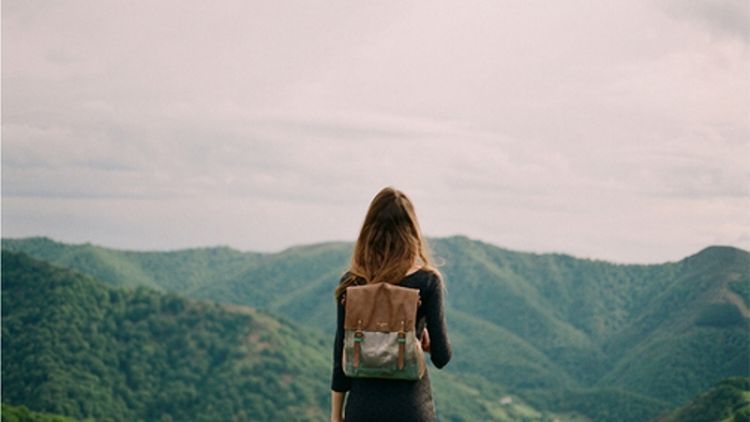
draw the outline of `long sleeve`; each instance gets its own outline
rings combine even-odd
[[[351,387],[351,379],[344,374],[342,366],[343,341],[344,333],[344,306],[339,299],[337,302],[337,325],[334,343],[333,354],[333,367],[331,383],[331,389],[335,391],[342,392],[348,391]]]
[[[433,286],[425,304],[425,313],[427,328],[430,338],[430,356],[433,363],[437,368],[442,368],[448,363],[452,355],[451,344],[448,336],[444,310],[444,287],[441,277],[435,276],[432,285]]]

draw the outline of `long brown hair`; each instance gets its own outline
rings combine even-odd
[[[421,264],[422,269],[429,270],[439,275],[439,271],[431,264],[428,247],[422,235],[412,202],[403,192],[389,186],[380,191],[371,202],[358,238],[355,244],[348,273],[335,290],[335,298],[340,298],[348,286],[355,285],[358,278],[364,279],[369,284],[382,282],[397,283],[402,279],[415,262]]]

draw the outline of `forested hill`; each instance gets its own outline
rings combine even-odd
[[[230,312],[222,305],[189,301],[172,294],[166,295],[144,288],[127,291],[108,287],[90,278],[20,255],[2,252],[2,398],[4,403],[21,404],[32,409],[78,418],[90,417],[99,421],[116,420],[183,421],[324,419],[327,400],[328,342],[257,311],[242,307]]]
[[[453,360],[434,381],[437,392],[449,392],[448,382],[481,387],[480,391],[492,391],[496,403],[505,395],[521,397],[541,411],[582,413],[592,420],[646,420],[673,409],[727,377],[749,375],[750,253],[733,247],[709,247],[679,261],[652,265],[616,264],[558,254],[537,254],[512,251],[463,237],[429,239],[445,279],[448,325],[456,352]],[[3,240],[3,249],[20,251],[93,276],[113,285],[144,285],[193,298],[260,308],[305,326],[325,337],[332,333],[334,313],[332,291],[349,260],[351,243],[327,243],[297,247],[273,254],[244,253],[221,247],[169,252],[133,252],[108,249],[92,245],[67,245],[43,238]]]

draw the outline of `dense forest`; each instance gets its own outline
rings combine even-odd
[[[4,252],[2,278],[2,342],[3,370],[2,397],[4,402],[78,418],[91,417],[98,421],[113,420],[185,421],[190,420],[292,420],[301,416],[320,419],[327,399],[325,346],[320,338],[292,327],[260,312],[245,309],[229,312],[218,304],[187,301],[173,294],[165,295],[142,287],[129,291],[111,288],[92,279],[42,263],[25,256]]]
[[[617,264],[562,255],[515,252],[459,236],[430,240],[447,287],[447,319],[455,352],[453,361],[442,371],[431,370],[438,411],[442,420],[648,420],[667,413],[729,377],[749,375],[750,253],[732,247],[710,247],[683,260],[655,265]],[[89,286],[68,292],[70,302],[87,296],[86,290],[109,289],[108,296],[123,295],[122,302],[111,302],[113,309],[97,313],[130,319],[147,297],[160,306],[146,307],[153,320],[167,319],[161,304],[177,300],[185,310],[212,310],[216,314],[196,319],[171,317],[175,323],[173,343],[162,344],[150,357],[170,361],[176,350],[199,347],[183,338],[215,317],[230,327],[222,331],[226,337],[214,338],[216,348],[225,347],[224,359],[241,359],[242,351],[231,349],[246,323],[240,317],[246,314],[281,324],[291,332],[304,332],[311,346],[304,353],[320,364],[305,376],[316,374],[302,396],[318,410],[309,414],[313,420],[327,411],[327,385],[334,310],[332,291],[347,263],[352,244],[336,242],[297,247],[273,254],[245,253],[222,247],[166,252],[119,251],[88,244],[66,245],[45,238],[3,239],[3,250],[21,252],[82,274],[64,272],[87,281]],[[92,410],[59,409],[28,403],[28,393],[12,384],[6,396],[6,360],[11,361],[3,341],[3,401],[76,417],[91,415]],[[27,299],[6,293],[7,262],[3,262],[3,335],[6,340],[5,308],[24,309],[45,298]],[[160,331],[150,331],[156,322],[137,325],[139,341],[161,340]],[[181,391],[189,401],[197,396],[189,389],[162,383],[163,395]],[[21,319],[16,329],[40,330],[34,319]],[[83,328],[96,313],[69,319]],[[119,331],[98,327],[102,331],[122,342]],[[173,413],[158,409],[146,414],[154,418]],[[104,341],[88,349],[112,350]],[[55,272],[67,271],[35,261]],[[52,277],[36,275],[34,284]],[[18,270],[13,277],[22,278],[27,270]],[[77,305],[63,313],[89,308]],[[81,332],[80,337],[87,340],[91,330]],[[114,362],[102,361],[102,365],[111,369]],[[54,314],[45,314],[41,319],[55,319]],[[28,374],[18,377],[21,386]],[[192,360],[206,359],[210,353]]]

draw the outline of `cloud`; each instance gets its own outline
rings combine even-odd
[[[712,39],[705,28],[738,25],[707,3],[669,4],[661,8],[647,1],[553,3],[542,8],[526,2],[480,2],[459,9],[451,2],[400,4],[220,2],[99,3],[35,3],[12,1],[3,3],[3,230],[12,235],[47,234],[70,240],[84,239],[116,246],[168,248],[220,243],[264,251],[312,241],[353,238],[371,197],[384,185],[395,185],[413,196],[428,234],[464,234],[504,246],[538,251],[553,250],[625,260],[653,261],[691,253],[711,242],[735,242],[750,225],[742,216],[747,203],[750,84],[747,75],[750,58],[732,30]],[[687,19],[707,19],[706,27],[684,23]],[[717,229],[715,215],[730,223]]]
[[[721,1],[701,0],[670,0],[663,3],[667,9],[677,17],[700,24],[715,36],[730,37],[740,40],[746,44],[750,43],[750,3],[744,0],[725,0]]]

